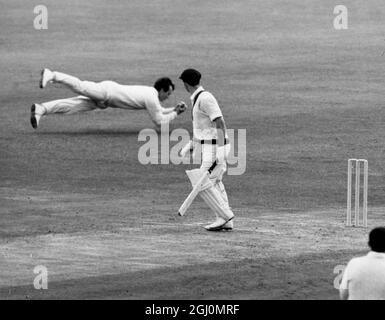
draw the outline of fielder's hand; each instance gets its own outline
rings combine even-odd
[[[174,109],[174,110],[178,115],[182,113],[187,110],[187,106],[185,102],[181,101],[182,102],[179,102],[175,108]]]

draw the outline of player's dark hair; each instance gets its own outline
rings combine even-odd
[[[157,80],[156,81],[154,85],[155,89],[159,92],[162,88],[166,93],[169,89],[171,85],[173,91],[175,89],[175,85],[173,83],[170,78],[166,77],[162,77],[164,78],[160,78]]]
[[[373,229],[372,229],[369,234],[369,240],[368,244],[372,251],[379,252],[385,252],[385,227],[377,227]]]
[[[182,73],[179,78],[180,79],[184,82],[191,86],[196,86],[200,83],[201,77],[201,73],[198,71],[194,69],[185,69]]]

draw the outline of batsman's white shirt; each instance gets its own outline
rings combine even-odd
[[[380,253],[371,251],[366,256],[354,258],[350,261],[344,271],[341,284],[339,289],[348,289],[349,293],[349,300],[385,300],[385,253]]]
[[[192,114],[193,120],[193,132],[195,144],[193,159],[197,157],[197,153],[201,153],[202,160],[201,169],[208,170],[216,158],[217,148],[217,144],[213,144],[209,143],[200,145],[199,140],[208,140],[217,139],[218,135],[216,125],[213,121],[217,118],[223,116],[217,101],[212,94],[204,90],[203,86],[199,86],[190,98],[193,106]],[[226,163],[220,163],[214,171],[219,172],[219,180],[221,179],[223,174],[226,170]],[[230,144],[225,145],[227,156],[230,151]],[[195,104],[194,103],[194,99],[199,93],[199,96]],[[226,134],[226,138],[228,138],[227,133]]]
[[[190,97],[193,108],[192,112],[193,124],[193,134],[195,139],[202,140],[206,140],[217,139],[218,135],[217,132],[216,125],[213,121],[217,118],[223,116],[217,101],[213,95],[209,92],[203,90],[205,89],[201,86],[196,89],[196,90]],[[194,106],[194,98],[202,91]]]

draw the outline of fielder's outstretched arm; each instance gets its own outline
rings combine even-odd
[[[174,110],[175,112],[175,107],[173,108],[166,108],[162,107],[162,109],[161,109],[163,114],[169,114],[173,112]]]
[[[178,115],[186,110],[185,105],[185,103],[180,102],[175,108],[166,108],[168,109],[173,109],[168,113],[167,114],[163,113],[164,108],[158,103],[152,102],[148,102],[146,105],[147,111],[148,111],[153,122],[158,126],[159,126],[163,123],[168,123],[175,119]]]

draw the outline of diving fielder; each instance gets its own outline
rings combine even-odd
[[[200,169],[191,170],[186,172],[193,187],[199,179],[213,164],[216,160],[216,165],[212,171],[208,179],[202,184],[199,195],[212,210],[216,217],[215,221],[205,227],[206,230],[211,231],[232,230],[234,215],[230,207],[225,188],[222,182],[222,178],[227,168],[226,160],[230,151],[230,146],[226,132],[226,127],[221,110],[214,96],[205,90],[200,84],[201,75],[198,70],[190,69],[185,69],[180,77],[184,84],[186,90],[191,94],[193,130],[193,141],[191,141],[182,149],[181,154],[183,156],[197,148],[197,144],[201,144],[202,162]]]
[[[52,114],[70,114],[89,111],[97,109],[118,108],[136,110],[146,109],[155,125],[159,127],[163,123],[167,123],[175,119],[178,115],[186,110],[186,104],[182,101],[174,108],[163,108],[161,102],[165,101],[172,93],[175,87],[171,80],[166,77],[158,79],[155,83],[153,87],[136,85],[122,85],[112,81],[104,81],[97,83],[89,81],[82,81],[73,76],[59,72],[46,69],[42,70],[40,82],[40,87],[45,88],[47,84],[51,82],[63,84],[71,90],[80,95],[75,97],[51,101],[40,104],[36,103],[32,105],[30,119],[33,129],[37,128],[42,117]]]

